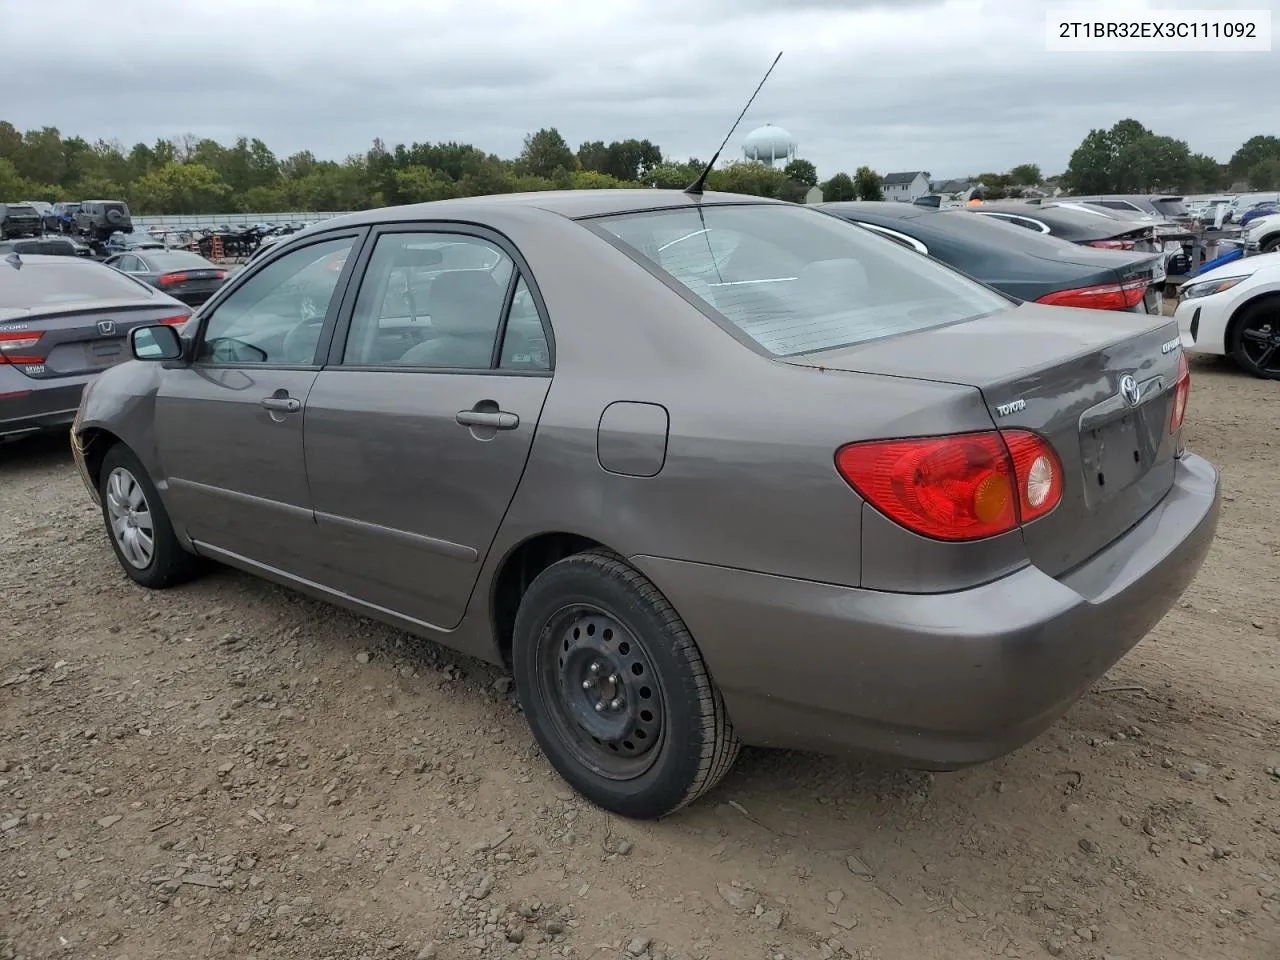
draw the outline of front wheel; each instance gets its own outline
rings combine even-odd
[[[1233,324],[1230,348],[1232,357],[1244,370],[1262,379],[1280,379],[1280,297],[1272,296],[1255,302],[1246,306]]]
[[[155,487],[138,458],[124,444],[116,444],[103,456],[99,484],[104,522],[115,554],[126,574],[137,583],[152,589],[161,589],[190,580],[200,570],[200,559],[184,549],[174,533],[171,522]]]
[[[671,814],[714,787],[730,769],[740,748],[721,697],[694,642],[679,616],[653,584],[615,555],[592,550],[554,563],[535,579],[522,600],[515,623],[513,670],[517,692],[535,737],[557,772],[592,803],[624,816],[647,820]]]

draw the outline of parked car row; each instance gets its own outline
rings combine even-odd
[[[152,288],[134,313],[110,314],[62,303],[79,321],[128,318],[131,362],[112,364],[85,388],[72,429],[75,460],[123,572],[155,590],[194,578],[210,560],[238,567],[511,669],[524,714],[553,768],[593,803],[628,817],[659,817],[692,802],[723,778],[743,743],[877,756],[911,766],[948,770],[992,759],[1038,736],[1164,615],[1199,569],[1214,537],[1220,499],[1216,469],[1184,447],[1190,376],[1172,317],[1042,305],[1024,294],[1101,279],[1131,252],[1068,247],[994,219],[940,210],[884,227],[862,208],[823,210],[753,197],[652,190],[591,190],[476,197],[345,215],[279,242],[236,274],[188,321],[168,324]],[[941,253],[965,225],[1050,245],[1043,285],[1013,297],[942,263]],[[57,321],[25,316],[6,349],[37,366]],[[928,226],[927,252],[889,235]],[[1005,281],[1020,284],[1035,255],[1017,256]],[[130,285],[122,273],[61,257],[62,269],[101,270]],[[994,261],[1003,241],[987,241],[973,262]]]

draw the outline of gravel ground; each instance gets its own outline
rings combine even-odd
[[[1223,363],[1194,362],[1188,442],[1221,466],[1226,497],[1218,541],[1200,577],[1172,613],[1056,727],[1017,754],[974,770],[935,776],[804,755],[749,750],[723,785],[694,807],[661,824],[623,822],[577,800],[537,752],[502,673],[228,570],[162,595],[133,587],[116,567],[96,512],[79,483],[61,437],[0,449],[0,958],[107,957],[440,958],[831,958],[943,960],[998,956],[1146,960],[1280,957],[1280,560],[1280,499],[1275,494],[1280,411],[1276,384],[1253,381]]]

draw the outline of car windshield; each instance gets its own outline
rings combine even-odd
[[[23,204],[8,204],[7,208],[10,216],[36,216],[37,212],[34,207]]]
[[[703,306],[720,315],[766,351],[776,356],[791,356],[848,346],[879,338],[938,327],[1010,307],[1009,300],[939,264],[871,232],[813,210],[783,204],[749,204],[682,208],[601,218],[593,222],[621,241],[638,260],[673,280]]]
[[[95,300],[136,300],[150,295],[150,289],[112,269],[71,257],[65,262],[41,261],[27,261],[19,268],[0,260],[0,309],[48,306]]]

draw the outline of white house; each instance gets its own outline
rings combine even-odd
[[[930,174],[926,171],[890,172],[883,177],[882,186],[885,199],[893,201],[910,202],[930,192]]]

